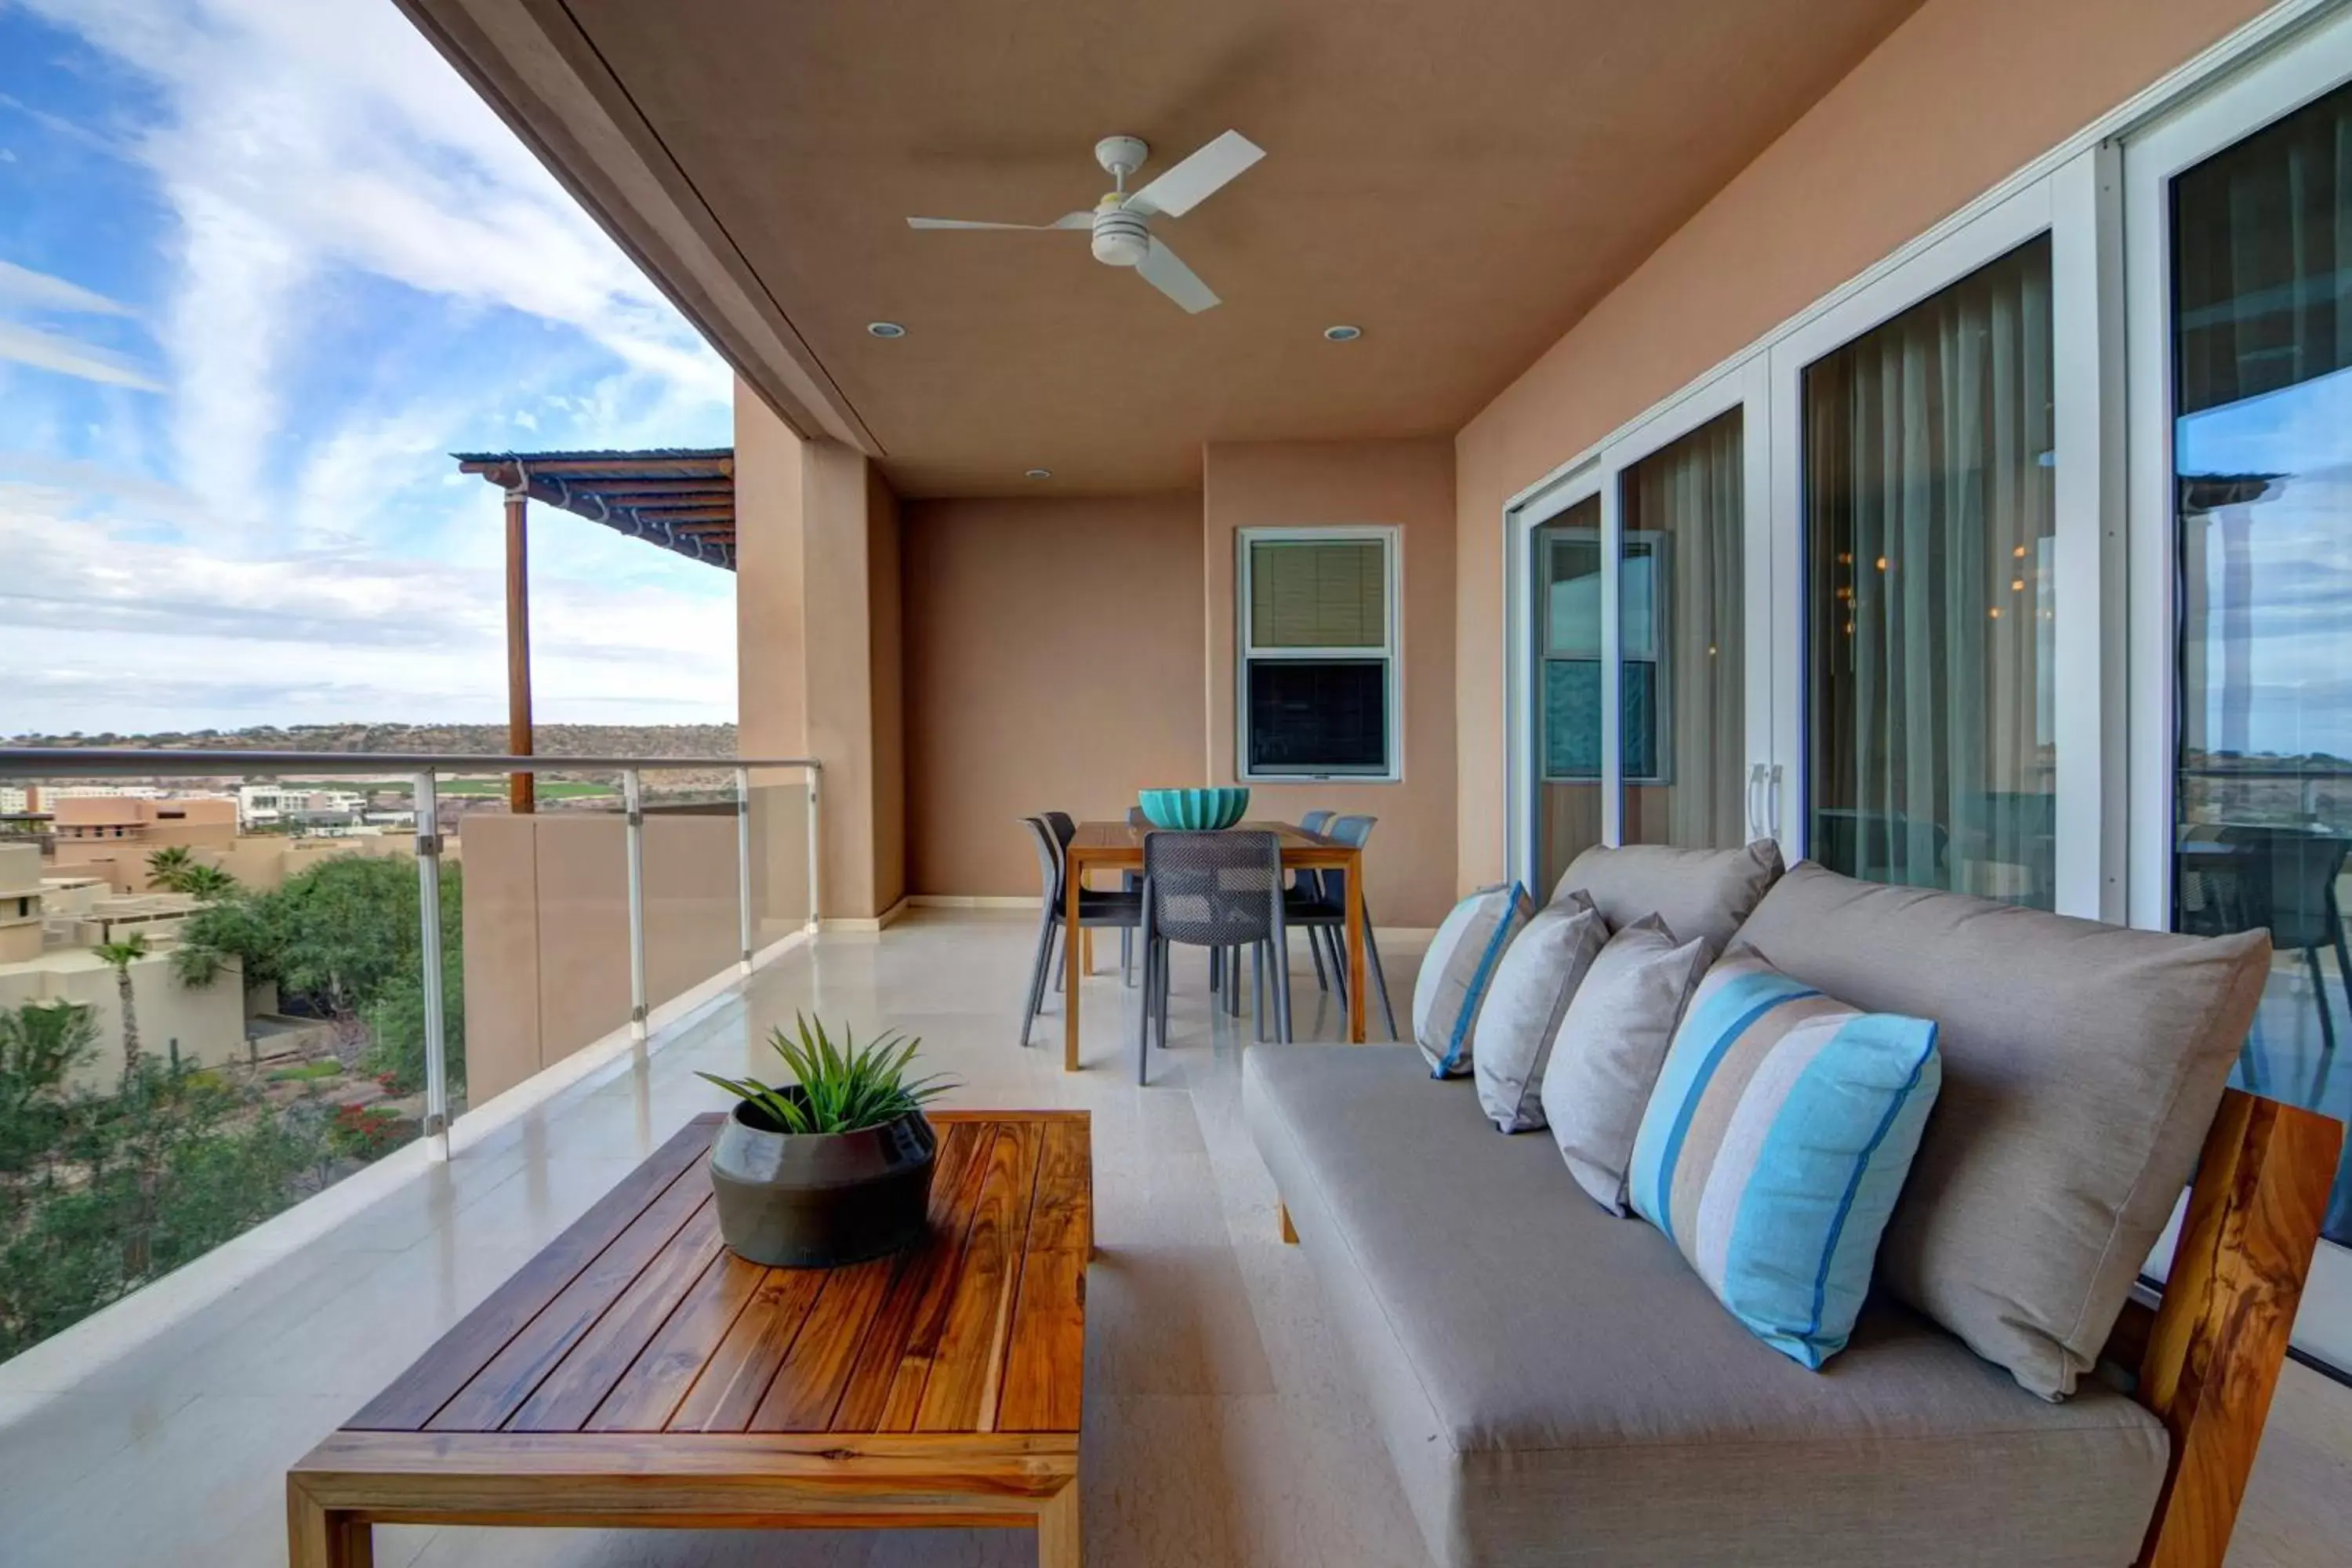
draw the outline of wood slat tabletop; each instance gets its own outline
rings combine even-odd
[[[698,1116],[465,1319],[344,1426],[347,1433],[1076,1433],[1080,1418],[1085,1270],[1092,1242],[1090,1128],[1085,1111],[932,1112],[940,1135],[928,1239],[901,1255],[832,1270],[772,1269],[741,1260],[721,1243],[705,1161],[722,1118]]]

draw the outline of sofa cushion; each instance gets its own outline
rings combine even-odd
[[[1322,1289],[1327,1319],[1356,1361],[1372,1411],[1435,1560],[1446,1568],[1674,1563],[1816,1568],[1951,1562],[2122,1568],[2136,1556],[2164,1473],[2168,1440],[2152,1415],[2101,1384],[2057,1405],[2032,1398],[1950,1336],[1896,1306],[1866,1309],[1846,1352],[1816,1374],[1769,1351],[1726,1314],[1661,1233],[1610,1215],[1578,1194],[1549,1139],[1494,1137],[1468,1089],[1431,1089],[1410,1047],[1264,1047],[1244,1058],[1245,1112]]]
[[[1504,952],[1476,1020],[1474,1041],[1474,1076],[1481,1106],[1501,1131],[1513,1133],[1542,1127],[1541,1084],[1559,1024],[1592,963],[1609,939],[1609,928],[1587,897],[1574,894],[1536,913]]]
[[[1944,1325],[2044,1398],[2063,1397],[2093,1363],[2189,1174],[2263,986],[2269,950],[2263,931],[2213,940],[2114,927],[1953,894],[1863,883],[1811,864],[1795,867],[1769,894],[1739,933],[1779,970],[1862,1007],[1935,1019],[1944,1064],[1942,1094],[1882,1244],[1877,1278],[1890,1292]]]
[[[1704,939],[1718,952],[1781,874],[1782,863],[1777,843],[1761,838],[1745,847],[1727,850],[1684,849],[1659,846],[1591,847],[1575,858],[1552,892],[1554,902],[1570,892],[1581,891],[1589,895],[1614,931],[1655,912],[1681,940]]]
[[[1471,1071],[1475,1021],[1505,950],[1534,913],[1533,902],[1524,888],[1516,883],[1482,889],[1459,902],[1441,924],[1427,949],[1415,984],[1412,1006],[1412,1032],[1433,1077],[1459,1077]]]
[[[1940,1081],[1934,1023],[1889,1014],[1863,1014],[1775,971],[1746,946],[1738,945],[1702,980],[1676,1034],[1641,1123],[1629,1173],[1633,1209],[1665,1233],[1722,1303],[1760,1340],[1811,1369],[1843,1349],[1867,1289],[1881,1234],[1908,1172]]]
[[[1596,958],[1570,1003],[1547,1063],[1541,1088],[1541,1110],[1573,1178],[1593,1199],[1619,1216],[1628,1213],[1626,1177],[1636,1133],[1684,1006],[1705,969],[1709,949],[1700,939],[1678,945],[1664,921],[1650,914],[1616,933]]]

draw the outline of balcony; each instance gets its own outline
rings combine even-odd
[[[1202,975],[1180,972],[1168,1059],[1143,1089],[1125,1073],[1129,1024],[1115,973],[1089,979],[1084,1058],[1093,1070],[1065,1074],[1044,1026],[1024,1052],[1014,1024],[1034,924],[1008,913],[922,910],[879,934],[825,933],[659,1026],[644,1052],[625,1055],[478,1135],[460,1118],[447,1163],[421,1164],[397,1188],[290,1247],[264,1228],[232,1246],[258,1262],[235,1288],[177,1317],[169,1281],[106,1326],[110,1358],[66,1365],[37,1352],[0,1369],[0,1502],[12,1567],[168,1561],[186,1567],[277,1561],[283,1546],[284,1470],[693,1114],[720,1102],[694,1072],[756,1069],[764,1028],[803,1009],[908,1029],[961,1085],[951,1104],[1087,1107],[1094,1116],[1099,1256],[1091,1273],[1086,1452],[1089,1560],[1099,1563],[1422,1568],[1423,1548],[1349,1365],[1324,1322],[1314,1275],[1299,1250],[1279,1245],[1274,1188],[1238,1120],[1238,1076],[1250,1026],[1207,1008]],[[551,1532],[383,1527],[374,1560],[386,1568],[471,1563],[1027,1563],[1030,1542],[1019,1531],[875,1535]],[[2289,1366],[2229,1562],[2242,1566],[2325,1562],[2340,1541],[2342,1399],[2318,1374]],[[1297,977],[1301,1036],[1335,1038],[1342,1022],[1301,961]],[[1384,954],[1401,991],[1410,986],[1418,948],[1400,941]]]

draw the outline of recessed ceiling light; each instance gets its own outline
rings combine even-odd
[[[1033,480],[1044,480],[1053,478],[1051,469],[1040,467],[1025,469],[1024,478]]]
[[[1362,328],[1350,324],[1337,324],[1325,328],[1323,333],[1327,340],[1336,342],[1351,342],[1362,337]]]
[[[877,339],[893,340],[904,337],[907,333],[907,329],[899,323],[885,321],[877,321],[867,323],[866,331]]]

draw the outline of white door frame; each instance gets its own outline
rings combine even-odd
[[[2178,628],[2174,592],[2178,559],[2174,518],[2169,185],[2175,175],[2352,80],[2352,11],[2318,22],[2298,39],[2128,136],[2120,159],[2121,227],[2125,262],[2124,318],[2117,339],[2124,348],[2128,432],[2128,618],[2126,915],[2130,925],[2159,931],[2171,927],[2174,865]],[[2339,1367],[2352,1367],[2352,1250],[2322,1241],[2315,1258],[2294,1337],[2297,1346]],[[2174,1237],[2168,1232],[2147,1267],[2160,1275],[2168,1264]]]
[[[1622,483],[1624,471],[1734,407],[1742,409],[1747,738],[1751,773],[1772,763],[1772,582],[1767,503],[1770,477],[1769,427],[1765,406],[1765,354],[1760,352],[1696,385],[1616,434],[1587,459],[1519,499],[1506,511],[1507,799],[1507,861],[1510,873],[1543,900],[1538,826],[1540,760],[1535,750],[1537,630],[1533,616],[1533,539],[1538,529],[1590,498],[1600,500],[1601,552],[1602,722],[1602,842],[1613,846],[1622,841],[1621,665],[1613,654],[1619,644]],[[1760,787],[1749,791],[1750,832],[1760,826],[1766,795]]]
[[[1775,790],[1774,820],[1785,857],[1792,861],[1809,853],[1806,817],[1805,562],[1801,377],[1806,367],[2039,235],[2052,238],[2056,604],[2053,731],[2063,738],[2056,751],[2056,909],[2096,919],[2107,906],[2111,858],[2100,815],[2113,773],[2101,735],[2099,702],[2117,621],[2109,565],[2114,373],[2101,353],[2099,279],[2113,260],[2112,224],[2102,238],[2102,170],[2112,190],[2112,155],[2095,147],[2028,184],[1780,338],[1770,350],[1772,602],[1780,611],[1773,658],[1774,754],[1787,763],[1786,793]]]
[[[1597,454],[1514,502],[1505,513],[1506,567],[1507,801],[1507,875],[1525,885],[1538,900],[1548,899],[1551,889],[1541,885],[1539,812],[1541,759],[1535,746],[1536,691],[1534,679],[1540,633],[1534,616],[1533,542],[1537,530],[1602,489],[1601,457]],[[1614,608],[1612,573],[1603,572],[1604,620]]]

